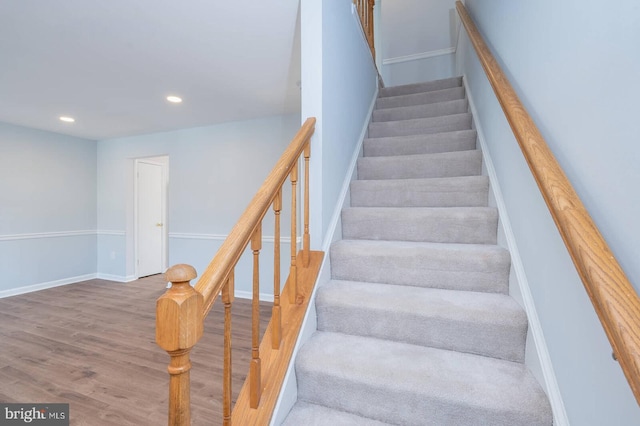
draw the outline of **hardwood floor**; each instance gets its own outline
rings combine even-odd
[[[161,274],[125,284],[93,280],[21,295],[0,299],[0,401],[12,403],[70,403],[70,425],[84,426],[117,425],[165,425],[167,421],[168,379],[167,369],[169,356],[155,344],[155,300],[164,292],[166,284]],[[204,336],[192,352],[192,425],[221,425],[223,305],[218,300],[207,319]],[[249,300],[235,299],[233,310],[233,382],[234,402],[244,381],[251,356],[251,306]],[[261,334],[269,321],[271,304],[265,302],[261,307]]]

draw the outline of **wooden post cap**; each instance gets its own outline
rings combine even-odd
[[[170,282],[175,283],[184,282],[188,282],[197,277],[197,273],[194,267],[190,265],[186,264],[177,264],[168,269],[165,273],[165,279]]]
[[[165,274],[166,279],[173,284],[156,302],[156,341],[160,347],[170,352],[189,349],[199,340],[203,332],[203,296],[189,285],[189,281],[197,277],[196,271],[191,265],[179,264],[170,268]]]

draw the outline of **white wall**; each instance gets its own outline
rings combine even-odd
[[[634,125],[640,86],[634,79],[640,74],[640,54],[638,50],[640,6],[634,1],[624,0],[613,7],[599,3],[539,1],[526,3],[503,0],[466,0],[467,7],[507,75],[628,275],[637,288],[640,282],[640,265],[636,259],[640,249],[640,226],[637,219],[640,202],[640,172],[637,166],[640,150]],[[640,410],[618,365],[611,357],[611,349],[575,269],[475,55],[465,35],[458,48],[458,71],[466,76],[477,108],[502,191],[570,423],[578,425],[630,425],[640,423]]]
[[[0,123],[0,295],[9,295],[33,289],[71,282],[96,272],[96,142],[23,127]]]
[[[203,271],[219,247],[299,128],[300,115],[294,114],[146,135],[98,141],[98,225],[98,273],[126,280],[134,278],[133,169],[134,159],[162,155],[169,156],[169,191],[168,204],[169,264],[186,263],[193,265],[199,273]],[[269,258],[272,245],[267,241],[263,248],[264,258],[262,258],[264,293],[272,293]],[[236,291],[250,291],[250,268],[238,268],[236,275]],[[264,237],[273,236],[272,216],[268,215],[263,232]],[[288,214],[282,213],[282,237],[289,237]],[[284,200],[285,212],[289,211],[290,193],[285,190]],[[286,268],[286,255],[283,264]]]
[[[381,72],[386,86],[392,86],[434,80],[453,76],[455,69],[455,57],[453,53],[457,36],[455,21],[455,0],[380,0],[381,20],[379,30],[379,38],[376,42],[376,47],[380,52],[382,60]]]

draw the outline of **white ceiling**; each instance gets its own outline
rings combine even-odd
[[[300,107],[300,61],[298,0],[1,0],[0,5],[0,121],[60,133],[97,140],[296,112]],[[170,94],[181,96],[185,101],[178,105],[168,103],[164,98]],[[58,120],[60,115],[69,115],[77,120],[72,125]]]

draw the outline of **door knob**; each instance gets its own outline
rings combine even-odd
[[[156,227],[162,227],[163,225],[163,223],[156,223]]]

